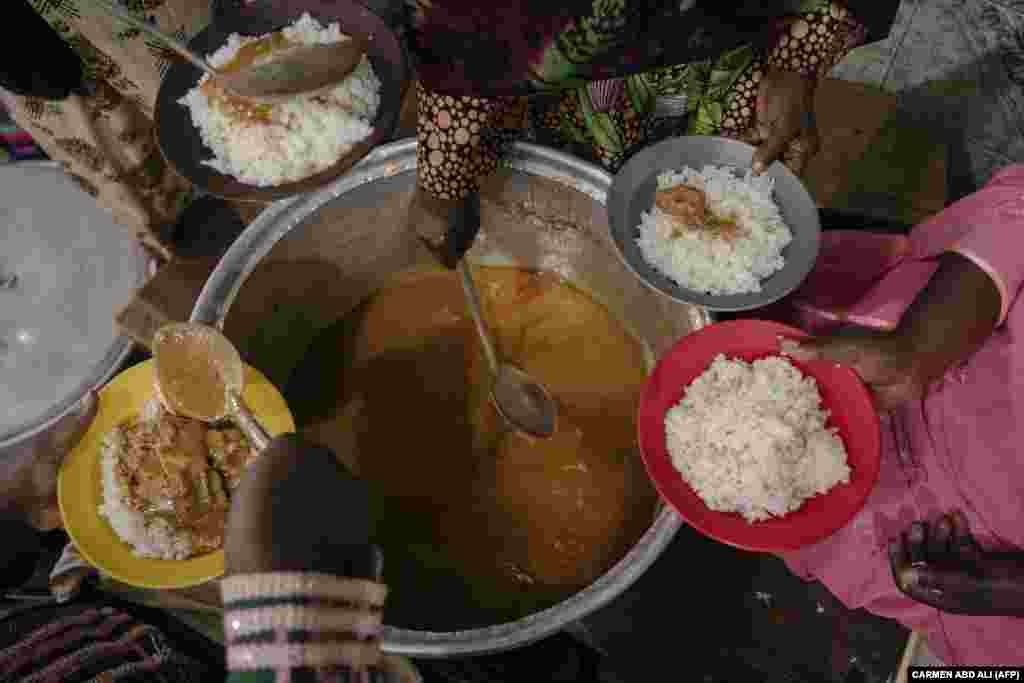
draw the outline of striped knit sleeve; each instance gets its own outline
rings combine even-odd
[[[306,681],[363,681],[382,683],[386,677],[375,669],[380,660],[379,640],[382,609],[387,591],[385,585],[371,581],[342,578],[327,574],[281,572],[230,576],[222,581],[222,591],[229,680],[244,683],[302,683]]]

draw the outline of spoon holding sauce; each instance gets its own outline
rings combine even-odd
[[[211,423],[230,418],[246,436],[257,451],[263,451],[270,442],[270,437],[242,400],[244,384],[244,367],[237,351],[231,342],[216,328],[195,323],[171,323],[160,328],[154,336],[152,348],[156,373],[156,386],[158,397],[167,410],[178,415]]]

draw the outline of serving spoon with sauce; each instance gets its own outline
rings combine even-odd
[[[545,439],[553,435],[557,426],[558,411],[556,403],[544,387],[521,368],[506,361],[499,360],[494,339],[483,316],[479,293],[464,257],[479,232],[481,224],[480,198],[478,193],[472,193],[463,200],[459,209],[449,214],[445,237],[440,246],[421,234],[420,240],[449,267],[455,269],[459,275],[465,299],[473,320],[489,371],[491,401],[499,414],[510,427],[521,433],[537,439]]]
[[[230,71],[212,67],[207,61],[180,41],[110,0],[91,0],[95,5],[108,13],[157,39],[222,85],[224,89],[237,96],[269,104],[302,94],[314,94],[332,86],[347,78],[360,63],[367,50],[367,40],[362,36],[350,36],[349,40],[327,45],[290,45],[276,52],[273,61],[252,63],[242,68]]]
[[[212,327],[195,323],[171,323],[160,328],[154,336],[152,348],[156,373],[156,388],[159,399],[166,409],[175,414],[209,423],[215,423],[230,418],[246,436],[256,451],[263,451],[271,441],[269,435],[242,400],[244,384],[244,366],[236,349],[220,331]]]
[[[508,362],[499,362],[493,339],[483,316],[478,292],[465,260],[460,260],[457,266],[467,301],[484,353],[491,375],[491,399],[498,412],[512,428],[535,438],[548,438],[556,431],[557,409],[555,402],[543,386],[522,369]]]

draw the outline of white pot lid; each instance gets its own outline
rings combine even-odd
[[[0,447],[33,434],[64,414],[92,387],[105,381],[128,353],[131,343],[115,331],[114,314],[130,302],[134,292],[145,281],[147,259],[128,228],[121,226],[54,163],[21,163],[0,166]]]

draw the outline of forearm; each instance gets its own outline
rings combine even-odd
[[[259,458],[250,465],[234,494],[225,538],[226,577],[221,583],[228,670],[266,680],[276,675],[279,679],[358,680],[353,674],[375,664],[380,655],[381,610],[387,589],[382,583],[382,554],[372,543],[370,489],[355,477],[332,451],[291,434],[275,438]],[[317,501],[317,514],[309,515],[309,501]],[[290,675],[302,669],[306,675]]]
[[[941,257],[941,264],[929,283],[910,306],[894,332],[894,336],[908,345],[914,352],[920,363],[919,370],[926,381],[930,382],[939,378],[952,366],[965,360],[992,334],[998,321],[1001,308],[1000,293],[989,275],[971,261],[955,253],[947,253]]]

